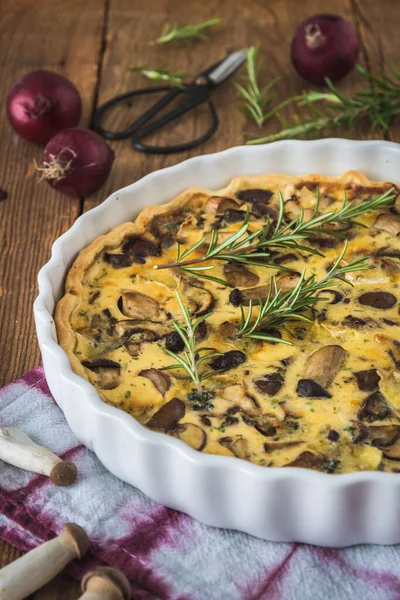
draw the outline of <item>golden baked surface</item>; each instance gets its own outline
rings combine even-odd
[[[278,190],[283,195],[286,222],[303,212],[305,221],[312,217],[319,188],[318,214],[340,210],[345,190],[348,201],[356,205],[396,187],[389,183],[374,183],[358,172],[349,172],[340,177],[268,175],[236,178],[224,190],[189,189],[167,205],[146,208],[133,223],[125,223],[82,250],[67,276],[65,296],[59,302],[55,316],[59,342],[68,355],[75,372],[92,382],[104,401],[127,412],[144,425],[179,438],[202,452],[235,456],[266,466],[299,466],[334,473],[376,469],[395,472],[400,469],[400,237],[400,218],[396,215],[397,197],[392,207],[372,211],[342,225],[339,238],[319,233],[302,242],[321,254],[276,247],[268,261],[277,268],[212,260],[215,268],[207,272],[231,285],[190,276],[176,267],[155,270],[154,266],[177,261],[177,240],[183,252],[204,236],[209,241],[212,231],[218,231],[220,242],[240,228],[248,210],[249,220],[247,235],[265,226],[268,217],[273,224],[278,212]],[[339,281],[315,304],[311,323],[299,320],[284,322],[290,333],[272,331],[294,345],[248,338],[238,335],[242,309],[247,315],[249,297],[253,299],[253,317],[257,316],[259,298],[265,301],[273,274],[282,290],[294,286],[303,270],[321,280],[341,253],[346,238],[349,244],[343,261],[349,262],[367,256],[370,269],[346,274],[346,283]],[[211,313],[198,329],[196,344],[222,355],[201,363],[200,373],[214,368],[220,372],[202,382],[202,395],[184,369],[162,370],[176,361],[164,351],[166,347],[180,355],[183,348],[171,321],[183,322],[175,289],[193,318]],[[202,258],[208,246],[205,241],[189,258]]]

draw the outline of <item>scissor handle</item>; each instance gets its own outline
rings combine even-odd
[[[110,140],[118,140],[127,138],[148,121],[164,107],[177,97],[182,92],[179,88],[167,86],[154,87],[131,91],[117,96],[106,102],[95,111],[92,120],[92,128],[96,131],[103,137]],[[123,130],[119,131],[113,131],[104,129],[101,122],[106,112],[111,108],[119,104],[136,96],[156,93],[165,91],[169,92],[146,111],[143,115],[133,122],[130,126]]]
[[[111,140],[123,139],[132,136],[132,146],[141,152],[166,154],[191,149],[209,139],[218,128],[219,122],[215,107],[212,102],[208,101],[212,122],[209,129],[206,133],[192,141],[174,146],[155,146],[143,144],[140,140],[204,102],[208,100],[210,90],[207,78],[203,77],[202,84],[196,83],[188,84],[181,88],[166,86],[136,90],[119,95],[103,104],[95,113],[92,120],[92,127],[105,138]],[[136,96],[155,93],[167,90],[167,94],[154,104],[140,117],[124,130],[114,131],[104,129],[101,124],[102,119],[107,111],[114,106]],[[182,93],[188,96],[187,102],[173,109],[159,118],[151,121],[145,128],[144,125],[160,112],[164,107],[173,101],[176,97]]]
[[[209,107],[212,119],[211,125],[207,132],[194,140],[180,144],[171,146],[157,146],[145,144],[140,141],[154,130],[150,126],[144,130],[140,131],[132,137],[132,145],[137,150],[144,153],[151,153],[166,154],[179,152],[191,149],[201,144],[211,138],[217,130],[219,123],[218,116],[214,105],[210,100],[207,103]],[[192,105],[184,111],[185,112],[194,107]],[[174,117],[167,120],[166,122],[178,117],[174,116]]]

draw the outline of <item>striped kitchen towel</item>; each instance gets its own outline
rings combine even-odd
[[[70,430],[61,411],[52,398],[47,386],[43,371],[40,366],[0,391],[0,426],[19,426],[36,442],[49,448],[65,459],[76,463],[79,474],[75,484],[65,488],[53,486],[46,477],[35,475],[0,462],[0,537],[15,546],[27,550],[59,533],[64,522],[73,521],[84,527],[92,542],[88,557],[69,566],[70,573],[78,578],[90,567],[107,564],[121,569],[131,581],[134,599],[199,600],[345,600],[400,600],[400,546],[359,546],[341,550],[320,548],[301,544],[269,543],[241,533],[207,527],[183,514],[156,504],[136,489],[122,482],[106,471],[92,452],[80,445]]]

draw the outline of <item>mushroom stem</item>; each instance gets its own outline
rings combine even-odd
[[[43,586],[52,579],[72,560],[76,558],[82,558],[87,552],[89,545],[89,540],[85,531],[79,525],[68,523],[63,526],[61,534],[57,537],[37,547],[0,570],[0,597],[9,600],[22,600]]]
[[[108,567],[103,567],[90,572],[86,574],[82,581],[81,587],[83,594],[79,600],[128,600],[131,598],[130,585],[124,574],[119,570]]]
[[[33,442],[22,430],[17,427],[8,427],[4,428],[0,428],[0,459],[14,466],[37,473],[49,476],[52,483],[59,486],[70,485],[75,481],[77,472],[76,466],[72,462],[63,461],[51,451]]]

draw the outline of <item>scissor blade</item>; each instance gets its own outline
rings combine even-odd
[[[246,58],[246,54],[245,50],[242,50],[234,52],[225,58],[219,65],[214,68],[211,72],[207,73],[208,78],[216,85],[220,84],[228,78],[245,62]]]

